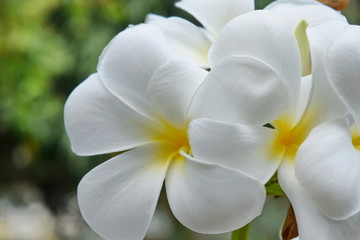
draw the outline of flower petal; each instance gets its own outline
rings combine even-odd
[[[242,56],[232,56],[215,66],[210,72],[207,78],[196,93],[189,109],[189,118],[193,119],[203,117],[221,121],[248,124],[265,124],[278,118],[288,107],[290,97],[286,87],[283,81],[271,67],[264,63],[251,57]]]
[[[301,82],[300,92],[299,96],[298,105],[296,109],[296,119],[295,124],[301,122],[301,119],[304,118],[307,112],[310,107],[311,100],[313,92],[313,85],[314,87],[312,75],[309,75],[305,77],[302,77]]]
[[[260,182],[240,172],[215,165],[206,164],[194,161],[190,156],[182,161],[176,161],[172,163],[166,177],[166,190],[170,207],[176,218],[184,225],[191,230],[202,233],[211,234],[221,233],[231,231],[241,227],[248,223],[261,213],[265,199],[265,188]]]
[[[101,57],[97,68],[100,76],[105,85],[114,95],[118,97],[130,106],[147,116],[151,117],[152,112],[149,108],[146,96],[146,91],[150,80],[155,71],[162,65],[171,59],[163,33],[157,27],[146,24],[131,27],[120,33],[111,41],[104,51]]]
[[[306,21],[302,20],[297,26],[295,32],[296,39],[297,39],[300,52],[301,63],[302,69],[302,76],[307,76],[311,74],[312,72],[311,59],[310,48],[308,38],[306,33],[307,27],[308,29],[308,24]]]
[[[65,105],[64,116],[66,130],[71,142],[73,151],[80,155],[92,155],[122,151],[150,142],[149,136],[155,131],[156,125],[150,120],[129,107],[109,92],[103,85],[97,74],[93,74],[75,89],[69,97]]]
[[[315,126],[321,123],[339,118],[345,116],[348,112],[344,105],[337,96],[330,84],[325,69],[325,54],[328,47],[341,32],[343,31],[347,24],[340,22],[333,21],[313,26],[308,28],[307,32],[310,44],[312,64],[313,73],[312,75],[313,81],[312,98],[308,109],[305,110],[309,116],[312,116],[313,120],[312,124]]]
[[[82,215],[91,228],[105,239],[143,239],[152,218],[163,183],[167,169],[166,156],[162,156],[161,151],[164,146],[152,144],[151,145],[143,146],[117,156],[109,160],[90,171],[81,181],[78,188],[78,201]],[[161,162],[164,164],[156,164],[156,161]]]
[[[304,190],[312,197],[323,214],[332,219],[345,219],[355,214],[360,211],[360,152],[358,152],[352,143],[352,139],[349,125],[346,119],[340,119],[333,122],[325,123],[313,129],[309,136],[301,146],[298,151],[296,159],[296,175],[300,183],[304,186]]]
[[[202,29],[196,26],[190,22],[178,17],[162,18],[161,19],[152,17],[152,14],[148,23],[156,26],[160,28],[164,34],[169,45],[173,53],[181,59],[182,59],[202,67],[208,67],[208,52],[212,44],[212,43],[206,35]]]
[[[286,19],[281,17],[276,14],[269,11],[254,11],[240,16],[234,19],[226,25],[214,45],[210,55],[210,65],[213,66],[223,60],[230,56],[239,55],[247,55],[257,59],[272,67],[286,83],[292,97],[292,103],[295,107],[298,98],[301,74],[301,64],[298,43],[294,33],[296,28],[288,24]]]
[[[200,21],[203,26],[215,36],[217,36],[225,24],[235,17],[247,12],[254,10],[254,0],[244,0],[240,1],[236,0],[224,0],[220,1],[216,0],[206,0],[208,1],[200,0],[182,0],[174,4],[178,7],[184,10],[193,15],[196,19]]]
[[[359,94],[360,90],[359,78],[360,72],[359,64],[360,60],[360,46],[358,40],[360,37],[360,26],[349,26],[334,42],[331,46],[326,56],[326,69],[331,83],[340,98],[354,115],[358,122],[360,118],[360,98]]]
[[[277,169],[282,158],[282,153],[274,153],[271,144],[274,140],[276,136],[276,130],[258,126],[251,126],[236,124],[227,124],[207,119],[198,119],[191,122],[188,132],[192,153],[197,160],[202,162],[221,165],[229,168],[238,170],[260,180],[264,184],[271,178]]]
[[[296,26],[301,20],[305,20],[311,25],[333,20],[347,22],[346,18],[337,11],[317,1],[309,0],[277,0],[268,5],[265,9],[282,15],[286,17],[290,23]]]
[[[278,172],[279,183],[289,199],[294,209],[299,231],[299,238],[303,240],[317,240],[321,239],[332,240],[336,240],[343,239],[350,240],[360,239],[360,213],[346,220],[332,220],[323,215],[317,208],[311,198],[306,193],[295,177],[294,166],[290,159],[282,162],[282,163]]]
[[[192,99],[196,91],[207,75],[207,71],[190,64],[173,60],[161,67],[154,75],[149,84],[148,94],[151,107],[159,112],[162,117],[172,124],[180,127],[184,127],[186,113]]]

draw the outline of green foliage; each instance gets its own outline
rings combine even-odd
[[[277,173],[275,173],[273,177],[267,182],[265,186],[267,193],[267,195],[272,196],[278,197],[285,196],[285,194],[279,184],[278,181]]]
[[[173,10],[173,1],[147,0],[46,0],[1,0],[0,6],[0,142],[5,144],[0,145],[0,188],[13,182],[22,181],[30,181],[43,188],[44,192],[53,187],[52,191],[60,193],[76,189],[76,185],[80,178],[91,168],[98,164],[100,160],[89,161],[76,157],[71,151],[63,124],[63,107],[67,97],[74,88],[89,75],[95,71],[98,57],[111,38],[130,24],[141,23],[149,12],[166,15],[170,15]],[[66,182],[58,185],[65,176]],[[98,157],[104,161],[108,156]]]

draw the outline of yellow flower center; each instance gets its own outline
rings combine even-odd
[[[272,148],[275,154],[284,154],[287,158],[294,159],[296,155],[298,149],[303,142],[304,142],[311,130],[312,122],[312,118],[307,115],[300,122],[294,125],[289,117],[283,116],[273,122],[274,127],[277,131],[277,134],[273,143]]]
[[[183,161],[185,158],[181,153],[187,154],[191,156],[192,155],[187,133],[187,126],[180,128],[173,125],[164,119],[157,120],[162,126],[161,130],[157,132],[156,136],[153,136],[153,140],[155,141],[167,143],[163,150],[162,148],[161,155],[159,161],[164,162],[165,159],[166,162],[173,161]]]

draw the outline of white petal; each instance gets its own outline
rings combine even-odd
[[[282,153],[275,153],[272,148],[271,144],[276,137],[276,130],[258,126],[252,126],[236,124],[226,124],[207,119],[198,119],[191,122],[188,132],[192,152],[196,160],[208,163],[222,165],[229,168],[238,170],[260,180],[264,184],[271,178],[277,169],[283,156]]]
[[[109,92],[103,85],[97,74],[93,74],[75,89],[69,97],[65,105],[64,116],[66,130],[71,142],[73,151],[80,155],[90,155],[114,152],[125,150],[150,142],[149,138],[155,129],[155,125],[152,121],[133,110]]]
[[[205,78],[208,73],[207,71],[193,65],[187,63],[179,62],[174,60],[162,66],[154,75],[150,82],[148,92],[149,100],[152,108],[159,112],[162,117],[169,122],[179,127],[184,127],[186,113],[190,103],[196,91]]]
[[[104,51],[101,57],[97,68],[100,76],[106,86],[114,95],[118,97],[131,107],[148,116],[152,114],[146,98],[146,91],[150,80],[155,71],[162,65],[171,59],[163,33],[156,27],[147,24],[131,27],[120,33],[112,40]]]
[[[157,145],[147,145],[129,151],[113,158],[95,168],[86,175],[79,184],[78,191],[78,201],[82,215],[91,228],[105,239],[114,239],[139,240],[143,239],[152,218],[163,183],[167,169],[166,158],[162,159],[160,152],[163,146]],[[156,165],[156,161],[163,161],[163,165]]]
[[[302,78],[301,81],[301,85],[298,103],[298,105],[296,109],[296,119],[295,123],[301,122],[301,118],[306,117],[306,114],[310,106],[312,96],[313,92],[313,87],[314,87],[312,75],[308,75],[308,76]]]
[[[332,240],[338,240],[342,239],[351,240],[355,240],[360,239],[360,213],[346,220],[340,220],[338,221],[329,219],[325,216],[317,209],[312,200],[304,191],[304,190],[295,177],[294,168],[293,164],[290,161],[292,160],[287,160],[282,163],[278,173],[279,182],[293,206],[295,213],[299,231],[299,238],[302,240],[317,240],[321,239]]]
[[[144,22],[147,23],[152,23],[159,20],[163,20],[167,19],[166,17],[159,15],[150,13],[150,14],[147,15]]]
[[[313,127],[323,122],[336,119],[345,116],[348,112],[343,104],[338,97],[329,83],[329,80],[325,70],[325,53],[329,46],[338,35],[343,31],[346,26],[344,23],[334,21],[310,27],[309,27],[307,32],[310,44],[312,63],[313,75],[312,73],[313,83],[312,97],[307,114],[313,118]]]
[[[326,57],[326,67],[330,82],[339,96],[348,107],[353,114],[358,122],[360,118],[360,85],[359,81],[360,71],[359,65],[360,59],[360,47],[359,43],[360,35],[360,26],[349,26],[335,41],[331,46]]]
[[[250,57],[237,57],[233,56],[228,58],[214,67],[195,95],[189,111],[189,117],[193,119],[201,117],[222,121],[237,123],[252,124],[264,124],[276,119],[286,110],[289,105],[290,97],[286,87],[283,81],[271,67],[262,62]]]
[[[263,185],[256,180],[240,172],[215,165],[211,165],[194,161],[188,158],[181,161],[176,161],[171,165],[166,178],[166,189],[170,207],[176,218],[184,225],[191,230],[202,233],[210,234],[214,234],[232,231],[245,225],[251,221],[261,213],[265,199],[265,190]]]
[[[303,144],[299,148],[296,159],[296,175],[299,181],[304,187],[304,188],[315,201],[319,209],[328,217],[332,219],[345,219],[355,214],[360,211],[360,154],[353,145],[349,126],[346,119],[341,119],[336,121],[327,123],[320,125],[313,130]]]
[[[217,36],[221,30],[223,26],[235,17],[247,12],[254,10],[254,0],[224,0],[220,1],[216,0],[182,0],[174,4],[178,7],[186,11],[194,16],[198,20],[202,23],[203,26],[215,36]]]
[[[187,21],[183,19],[178,17],[174,17],[158,19],[154,20],[154,16],[150,18],[149,23],[158,27],[162,30],[171,49],[176,56],[191,63],[195,64],[202,67],[208,67],[208,52],[212,44],[212,43],[206,35],[202,29]]]
[[[212,66],[230,56],[237,55],[247,55],[257,59],[272,67],[287,84],[292,98],[292,105],[296,105],[300,87],[301,67],[300,55],[297,41],[294,33],[296,29],[287,23],[287,19],[281,18],[276,14],[269,11],[253,11],[253,12],[242,15],[234,19],[226,25],[214,45],[210,55],[210,65]]]
[[[286,17],[290,23],[296,26],[301,20],[305,20],[311,25],[333,20],[347,22],[346,18],[337,11],[317,1],[311,0],[277,0],[268,5],[265,9],[282,15]]]

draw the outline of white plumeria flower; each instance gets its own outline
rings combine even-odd
[[[260,110],[263,117],[277,115],[277,111],[267,110],[274,103],[286,104],[287,98],[281,87],[283,83],[270,67],[251,57],[231,57],[213,67],[210,73],[193,65],[172,60],[172,56],[167,49],[164,35],[155,26],[141,25],[125,30],[112,40],[100,58],[98,72],[91,76],[75,89],[67,101],[65,108],[65,124],[74,152],[80,155],[91,155],[124,151],[128,151],[111,159],[92,170],[82,179],[78,189],[78,200],[83,217],[98,234],[107,239],[142,239],[151,221],[164,179],[169,205],[176,218],[188,228],[201,233],[220,233],[234,230],[245,225],[261,213],[266,194],[264,186],[279,165],[280,156],[270,161],[260,154],[266,152],[269,140],[275,138],[275,131],[267,128],[229,123],[246,116],[242,112],[232,110],[245,108],[257,98],[269,99],[269,95],[274,95],[266,105],[258,105],[249,119],[257,119]],[[218,91],[234,88],[243,89],[249,93],[247,98],[243,95],[245,101],[229,101],[225,96],[223,102]],[[223,161],[229,158],[235,159],[246,173],[224,167]],[[209,115],[210,105],[216,105],[217,110]],[[259,91],[254,85],[267,82]],[[257,92],[255,97],[250,92]]]
[[[146,19],[146,22],[157,26],[162,30],[171,49],[178,57],[202,67],[209,68],[208,55],[212,45],[215,41],[224,26],[235,17],[254,10],[254,0],[181,0],[174,5],[186,11],[195,17],[204,27],[199,27],[184,19],[177,17],[173,17],[167,18],[152,14],[149,14]]]
[[[358,66],[360,59],[360,50],[358,41],[360,37],[360,27],[349,25],[341,31],[334,31],[331,44],[325,56],[325,68],[330,82],[338,94],[354,117],[355,122],[352,128],[346,119],[339,119],[325,123],[315,128],[300,148],[296,164],[295,173],[297,178],[283,171],[283,177],[291,180],[283,186],[286,190],[295,208],[300,209],[298,213],[299,227],[303,229],[303,239],[348,239],[352,240],[360,239],[360,232],[359,228],[360,220],[360,147],[359,108],[360,100],[359,96],[360,86],[359,78],[360,72]],[[332,30],[330,23],[328,30]]]
[[[296,212],[301,239],[354,239],[360,239],[360,231],[358,227],[360,223],[360,180],[359,173],[360,169],[359,142],[360,132],[355,124],[350,131],[350,125],[346,119],[338,119],[320,125],[314,128],[298,150],[295,167],[290,164],[284,164],[279,171],[279,179]],[[313,58],[319,57],[319,65],[314,73],[314,77],[321,75],[326,76],[340,97],[347,106],[359,106],[360,100],[358,93],[360,89],[357,79],[360,72],[357,66],[360,60],[360,51],[358,45],[358,40],[360,36],[358,27],[331,22],[316,25],[325,20],[333,20],[347,22],[339,16],[327,14],[325,12],[331,13],[332,9],[323,7],[324,14],[314,14],[315,9],[320,7],[312,7],[318,4],[314,1],[284,1],[272,3],[268,9],[287,14],[289,19],[299,19],[302,15],[315,26],[309,29],[309,37],[313,47]],[[321,91],[317,86],[325,86],[315,80],[314,95],[312,102],[316,102],[334,89],[329,89],[328,84]],[[339,102],[336,97],[328,97],[328,109],[335,109]],[[353,107],[348,107],[349,111],[356,115]],[[326,118],[334,119],[335,115],[331,114]],[[316,64],[316,59],[312,62]],[[326,51],[330,46],[330,50]]]
[[[213,103],[202,109],[202,115],[214,118],[214,114],[223,112],[218,102],[243,103],[242,107],[234,105],[232,112],[238,111],[243,114],[226,120],[252,125],[270,123],[275,127],[276,137],[269,141],[269,147],[252,156],[256,159],[266,157],[270,162],[273,156],[282,156],[279,172],[279,182],[293,205],[299,227],[300,238],[305,240],[326,239],[358,239],[360,232],[357,224],[359,220],[356,214],[359,206],[358,191],[351,191],[356,185],[358,177],[354,178],[354,172],[358,172],[358,168],[351,159],[346,166],[355,168],[347,179],[339,173],[339,178],[333,178],[344,182],[333,185],[332,180],[337,168],[342,168],[341,164],[329,159],[322,159],[325,155],[330,157],[334,152],[333,138],[330,137],[334,130],[331,121],[347,115],[348,111],[332,89],[325,68],[325,54],[327,49],[337,36],[348,26],[347,22],[335,21],[314,25],[307,30],[308,41],[304,41],[306,25],[302,22],[297,29],[297,42],[290,24],[271,11],[258,11],[240,16],[229,22],[224,28],[213,48],[209,61],[215,65],[227,58],[229,72],[226,76],[233,81],[233,87],[224,89],[222,82],[212,83],[218,86],[210,86],[213,90],[208,100]],[[229,59],[242,58],[257,60],[260,65],[267,66],[269,76],[261,82],[252,82],[250,88],[244,78],[238,79],[236,74],[230,70],[232,66]],[[224,155],[222,164],[230,168],[234,168],[253,176],[249,170],[244,168],[238,157],[247,144],[229,144],[221,147],[229,150],[232,154]],[[323,140],[323,147],[315,151],[307,150],[318,145],[317,131],[330,133]],[[215,131],[210,130],[202,136],[212,140],[212,144],[222,144]],[[258,92],[263,94],[264,90],[273,92],[266,98],[261,98],[251,101]],[[232,125],[227,132],[236,132],[245,139],[249,135],[243,134]],[[347,185],[344,198],[338,196]],[[206,93],[206,81],[201,88]],[[246,132],[246,126],[242,125],[241,131]],[[309,133],[319,124],[312,134],[308,137]],[[348,167],[340,171],[345,174]],[[258,72],[262,72],[260,66],[258,66]],[[354,150],[350,139],[350,147]],[[236,145],[239,151],[236,155]],[[212,159],[206,154],[206,159]],[[312,75],[305,76],[311,71]],[[315,178],[320,175],[318,182]],[[311,59],[308,51],[310,47]],[[328,160],[329,166],[325,168]],[[337,194],[338,198],[333,197]]]

